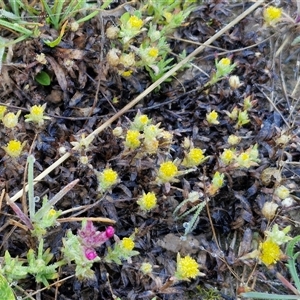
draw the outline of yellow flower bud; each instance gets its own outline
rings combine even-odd
[[[4,115],[3,119],[2,120],[4,126],[8,128],[12,128],[16,126],[18,123],[18,117],[20,116],[21,112],[21,110],[20,110],[16,113],[18,114],[15,114],[11,112],[8,113]]]
[[[218,114],[214,109],[213,111],[206,115],[206,119],[209,124],[213,124],[215,125],[219,124],[219,121],[217,120],[218,118]]]

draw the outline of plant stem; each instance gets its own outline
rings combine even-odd
[[[29,155],[27,159],[28,165],[28,194],[29,212],[30,218],[32,221],[35,214],[35,206],[34,191],[34,187],[33,180],[34,182],[33,168],[35,159],[33,155]]]

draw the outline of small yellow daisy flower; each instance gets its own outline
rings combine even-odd
[[[145,211],[149,211],[155,207],[157,202],[157,199],[155,193],[151,192],[149,192],[146,194],[144,193],[142,197],[141,196],[137,202],[141,209]]]
[[[199,272],[199,266],[195,259],[194,259],[189,256],[187,256],[183,258],[181,258],[179,253],[178,252],[177,259],[177,267],[175,275],[176,278],[180,280],[188,280],[192,278],[193,279],[200,275],[204,275]]]
[[[206,119],[209,124],[213,124],[215,125],[219,124],[219,121],[217,120],[218,118],[218,114],[214,109],[213,111],[206,115]]]
[[[135,245],[134,241],[130,238],[128,238],[126,237],[122,239],[121,244],[121,248],[126,249],[124,250],[129,251],[133,250],[133,249]]]
[[[30,114],[26,115],[25,116],[26,119],[25,122],[31,122],[36,123],[39,125],[37,126],[43,125],[45,119],[50,119],[50,117],[44,116],[44,111],[46,107],[46,104],[43,105],[35,105],[30,108]]]
[[[99,191],[104,192],[108,189],[114,185],[118,182],[118,174],[110,168],[109,169],[105,169],[104,171],[97,174],[99,184],[98,189]]]
[[[21,145],[21,142],[16,140],[10,140],[6,147],[2,147],[9,156],[13,158],[16,158],[20,156],[23,148],[25,146],[26,142],[23,142]]]
[[[242,152],[237,158],[236,160],[239,166],[242,167],[249,168],[251,165],[251,161],[249,153],[245,152]]]
[[[141,143],[139,139],[140,139],[140,135],[139,131],[135,130],[128,130],[126,136],[125,142],[125,146],[129,148],[130,149],[135,149],[139,147]]]
[[[220,157],[221,161],[226,165],[230,164],[233,160],[235,157],[235,155],[233,151],[229,149],[224,149],[224,150]]]
[[[133,29],[138,30],[143,26],[143,21],[139,18],[136,16],[131,16],[128,21],[128,27]]]
[[[134,119],[134,120],[131,125],[131,129],[134,129],[140,131],[144,130],[144,127],[150,123],[151,121],[148,117],[148,116],[139,112],[138,112]]]
[[[259,257],[262,262],[267,266],[273,265],[274,264],[279,260],[280,260],[281,253],[280,248],[277,243],[276,243],[271,240],[266,240],[266,241],[260,244],[260,255]]]
[[[160,182],[164,183],[172,181],[178,173],[178,169],[176,165],[171,161],[168,161],[161,164],[158,173],[158,178]]]
[[[231,60],[228,58],[222,58],[218,63],[219,66],[224,67],[229,66],[231,64]]]
[[[152,58],[156,58],[158,56],[159,50],[157,48],[153,47],[151,48],[149,48],[148,51],[148,56],[150,56]]]
[[[265,25],[273,25],[277,22],[278,22],[281,17],[282,11],[282,9],[274,7],[275,6],[270,6],[266,8],[263,13],[265,23],[267,24]]]
[[[193,167],[197,166],[203,162],[204,162],[206,158],[202,149],[198,148],[192,148],[194,149],[190,149],[189,154],[188,152],[182,163],[183,166],[188,167]]]

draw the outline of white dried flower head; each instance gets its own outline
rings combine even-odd
[[[232,90],[234,90],[238,89],[241,85],[239,77],[235,75],[233,75],[229,77],[229,84]]]
[[[108,52],[106,57],[108,62],[111,66],[117,66],[120,62],[119,54],[121,53],[120,50],[119,50],[115,48],[112,49],[108,51],[110,52]]]
[[[277,211],[278,205],[276,203],[272,202],[266,202],[263,207],[262,209],[262,213],[265,218],[269,220],[273,219],[276,214],[276,209]]]
[[[293,198],[292,197],[288,197],[284,199],[284,201],[283,199],[281,203],[283,207],[287,207],[285,208],[292,206],[295,202]]]
[[[122,136],[123,132],[123,131],[122,127],[118,126],[119,127],[115,127],[113,130],[113,135],[117,137],[118,137]]]
[[[114,26],[111,26],[106,29],[106,34],[107,38],[112,39],[116,39],[118,36],[120,29],[118,27]]]

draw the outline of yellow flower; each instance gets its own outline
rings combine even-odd
[[[2,120],[5,113],[7,109],[7,107],[6,106],[2,106],[1,104],[0,109],[0,120]]]
[[[289,197],[289,189],[282,185],[278,187],[277,187],[275,191],[275,193],[280,199],[284,199],[288,197]]]
[[[143,21],[139,18],[136,16],[131,16],[128,21],[128,27],[133,29],[138,30],[143,26]]]
[[[30,108],[30,114],[26,115],[25,116],[26,119],[25,122],[30,122],[30,121],[38,124],[39,125],[43,125],[45,119],[50,119],[50,117],[44,116],[44,111],[46,107],[46,104],[42,105],[35,105]]]
[[[124,71],[120,74],[124,77],[130,77],[131,76],[133,71],[131,70],[126,70],[128,71]]]
[[[158,173],[158,178],[160,182],[164,183],[172,181],[177,174],[178,174],[178,170],[176,165],[172,162],[170,161],[168,161],[161,164]]]
[[[139,139],[140,138],[140,134],[139,131],[135,130],[128,130],[126,136],[125,142],[125,146],[131,149],[135,149],[139,147],[141,143]]]
[[[189,152],[186,156],[182,163],[183,166],[188,167],[192,167],[197,166],[203,162],[206,158],[203,153],[203,150],[198,148],[194,148],[189,151]]]
[[[151,58],[155,58],[157,57],[159,52],[157,48],[153,47],[151,48],[149,48],[148,51],[148,56],[153,57]]]
[[[51,217],[55,216],[56,214],[56,210],[54,209],[50,209],[48,213],[48,216]]]
[[[18,123],[18,117],[20,116],[21,112],[21,110],[20,110],[16,113],[18,114],[15,114],[11,112],[8,113],[4,115],[3,119],[2,120],[4,126],[8,128],[12,128],[16,126]]]
[[[133,249],[135,245],[134,241],[130,238],[123,238],[121,242],[121,248],[126,249],[124,250],[129,251],[133,250]]]
[[[259,257],[262,262],[267,266],[269,266],[276,263],[279,259],[280,261],[281,252],[279,247],[278,244],[271,240],[266,240],[266,241],[260,244],[260,253]]]
[[[150,274],[152,271],[152,265],[149,263],[144,262],[143,264],[142,262],[140,269],[142,272],[142,273],[146,275],[146,274]]]
[[[19,157],[21,154],[22,150],[25,145],[26,142],[25,142],[21,144],[21,142],[16,140],[10,140],[6,147],[3,147],[3,148],[10,157],[15,158]]]
[[[206,119],[209,124],[213,124],[215,125],[219,124],[219,121],[217,120],[218,118],[218,114],[214,109],[213,111],[206,115]]]
[[[98,189],[99,191],[104,192],[118,182],[118,174],[110,168],[109,169],[105,169],[104,171],[97,174],[99,185]]]
[[[224,150],[220,157],[221,161],[226,165],[230,164],[233,160],[235,156],[234,152],[232,150],[228,149],[224,149]]]
[[[195,259],[194,259],[189,256],[187,256],[183,258],[181,258],[179,253],[178,252],[177,259],[177,269],[175,275],[176,278],[180,280],[188,280],[191,278],[195,278],[200,275],[202,275],[199,271],[199,266]]]
[[[146,194],[144,193],[142,197],[141,196],[137,202],[142,210],[149,211],[155,207],[157,202],[157,199],[154,193],[153,192],[149,192]]]
[[[264,10],[263,14],[265,22],[268,25],[274,25],[280,18],[282,13],[282,9],[274,7],[275,6],[269,6]]]
[[[134,129],[140,131],[144,130],[144,127],[150,123],[151,121],[148,117],[148,116],[139,112],[138,112],[134,119],[133,123],[131,125],[131,129]]]
[[[159,53],[159,49],[155,47],[147,47],[145,48],[142,44],[139,48],[138,55],[140,56],[141,60],[144,65],[149,65],[147,66],[154,64],[156,59],[157,58]]]
[[[240,167],[242,167],[249,168],[251,165],[251,161],[249,153],[245,152],[242,152],[237,158],[237,162]]]
[[[218,63],[218,65],[222,67],[226,67],[230,65],[231,64],[231,60],[228,58],[222,58]]]
[[[231,59],[229,58],[222,58],[221,60],[217,62],[217,60],[215,63],[217,71],[216,72],[215,77],[213,81],[213,83],[217,82],[220,78],[228,75],[232,72],[236,65],[235,64],[231,64]]]

